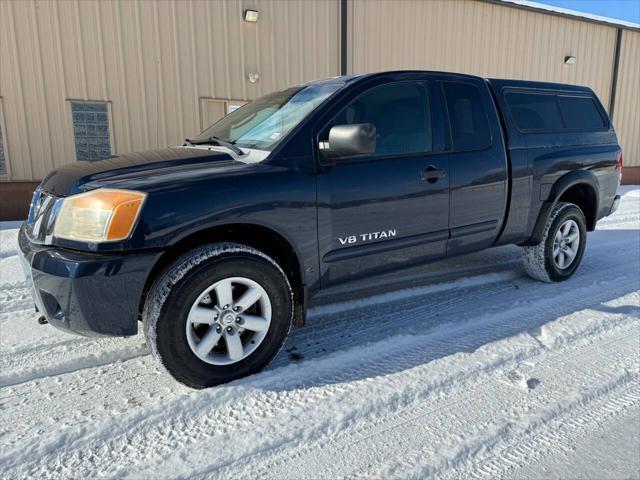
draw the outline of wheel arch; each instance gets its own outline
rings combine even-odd
[[[552,186],[549,191],[548,197],[542,205],[532,232],[532,236],[522,245],[534,245],[540,242],[545,226],[553,207],[556,203],[561,201],[575,204],[581,209],[585,217],[586,225],[588,231],[593,231],[596,227],[599,205],[599,184],[597,178],[592,172],[584,170],[580,170],[567,173],[556,181]]]
[[[295,311],[294,324],[303,326],[305,319],[306,289],[304,284],[303,275],[299,256],[294,246],[285,236],[273,229],[259,224],[251,223],[231,223],[211,226],[191,232],[169,246],[155,263],[146,279],[140,302],[139,313],[141,317],[147,294],[155,281],[164,270],[183,253],[208,243],[225,242],[233,242],[243,244],[254,248],[264,253],[273,259],[284,271],[294,292],[294,301]]]

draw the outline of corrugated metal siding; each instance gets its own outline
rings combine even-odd
[[[12,0],[0,2],[0,96],[3,102],[6,129],[4,133],[5,147],[10,153],[10,180],[40,179],[53,168],[76,159],[68,99],[110,101],[113,129],[113,152],[119,153],[175,144],[200,131],[200,98],[250,99],[291,84],[339,74],[339,0],[212,1],[85,1]],[[242,13],[245,8],[259,9],[260,17],[256,24],[242,22]],[[260,78],[255,85],[246,80],[250,72],[259,72]]]
[[[614,116],[614,124],[621,145],[623,149],[624,165],[640,167],[640,32],[625,30],[622,34]]]
[[[3,134],[8,175],[0,175],[0,180],[40,180],[50,169],[76,159],[69,100],[110,101],[113,152],[119,153],[176,144],[200,130],[202,98],[249,99],[290,84],[339,74],[339,0],[268,0],[188,1],[0,0],[0,92],[4,116]],[[566,82],[592,86],[605,106],[609,104],[616,28],[473,0],[349,0],[349,73],[406,68],[454,71],[490,76]],[[640,33],[625,29],[622,39],[615,118],[627,165],[640,165],[639,44]],[[260,20],[255,24],[242,22],[242,10],[251,7],[260,11]],[[258,84],[249,83],[246,76],[255,71],[261,75]],[[564,65],[564,56],[570,54],[577,58],[576,65]]]
[[[550,81],[586,85],[594,89],[605,107],[609,102],[616,35],[616,28],[472,0],[353,0],[350,4],[350,72],[357,73],[394,69],[420,69],[449,71],[474,74],[481,76]],[[573,55],[578,59],[575,65],[564,65],[565,55]]]

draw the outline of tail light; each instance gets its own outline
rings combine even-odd
[[[622,170],[623,158],[622,151],[618,151],[616,155],[617,168],[619,173],[619,181],[621,184],[622,178]]]

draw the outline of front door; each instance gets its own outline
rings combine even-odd
[[[318,174],[318,214],[319,249],[323,288],[363,277],[370,277],[410,267],[445,255],[448,235],[449,197],[448,154],[435,152],[429,86],[426,81],[399,81],[370,88],[347,104],[320,133],[320,140],[326,140],[330,128],[336,125],[370,123],[376,127],[377,146],[373,154],[335,159],[335,165],[321,168]]]

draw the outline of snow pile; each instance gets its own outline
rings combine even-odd
[[[311,311],[307,326],[293,330],[278,358],[263,373],[217,388],[194,393],[166,376],[150,356],[141,335],[127,339],[92,339],[73,336],[37,323],[15,250],[16,228],[0,230],[0,472],[2,478],[337,478],[441,478],[640,477],[640,356],[640,188],[626,188],[620,210],[590,235],[582,266],[570,281],[552,285],[535,282],[524,276],[516,247],[505,247],[439,263],[425,268],[433,271],[464,272],[463,276],[352,302],[321,306]]]

